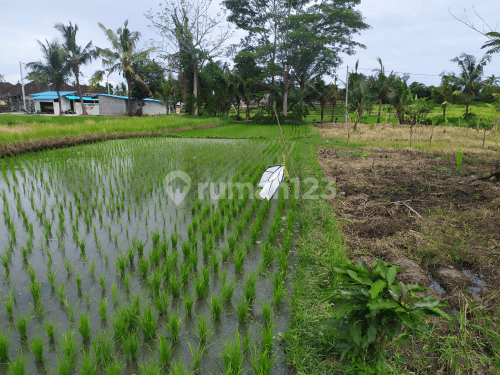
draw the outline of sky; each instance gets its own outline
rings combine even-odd
[[[354,37],[356,41],[366,45],[366,49],[358,49],[353,56],[342,55],[344,62],[337,72],[339,79],[345,80],[347,64],[351,67],[359,60],[360,73],[371,74],[371,69],[378,68],[377,57],[381,58],[386,70],[403,73],[411,73],[410,81],[417,81],[427,85],[439,85],[440,79],[439,74],[443,72],[459,71],[457,65],[449,60],[464,53],[482,57],[486,51],[480,49],[487,38],[452,18],[450,12],[459,18],[464,18],[464,9],[475,26],[482,29],[483,22],[474,13],[472,6],[493,29],[500,30],[500,0],[362,0],[358,8],[371,28]],[[146,48],[150,40],[159,40],[159,36],[149,27],[150,22],[144,15],[150,8],[155,12],[160,10],[159,1],[139,2],[133,0],[86,2],[45,2],[26,0],[21,5],[14,2],[2,2],[0,14],[0,23],[2,30],[0,41],[0,72],[8,82],[17,83],[20,79],[19,62],[26,63],[40,60],[42,56],[37,40],[44,41],[59,37],[59,32],[52,26],[59,22],[66,24],[70,21],[78,26],[77,42],[82,45],[92,41],[94,45],[104,48],[111,46],[97,22],[113,30],[123,26],[124,21],[128,19],[130,30],[140,32],[142,36],[140,46]],[[491,63],[485,68],[485,74],[500,76],[500,54],[493,54]],[[94,71],[103,68],[100,60],[81,68],[83,76],[80,81],[86,83]],[[118,73],[110,76],[110,83],[115,84],[123,80]],[[245,33],[238,30],[231,42],[236,44]],[[212,6],[214,12],[220,8],[218,1],[214,0]]]

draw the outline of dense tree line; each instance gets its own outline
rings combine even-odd
[[[279,114],[287,121],[301,121],[311,108],[319,111],[323,122],[328,104],[332,107],[331,122],[334,118],[337,102],[345,100],[346,90],[338,86],[337,69],[342,63],[341,54],[353,55],[356,48],[366,48],[353,37],[370,27],[356,8],[361,0],[268,0],[223,0],[227,13],[212,14],[209,10],[211,0],[172,0],[155,13],[151,10],[146,16],[159,37],[155,45],[147,49],[139,49],[140,32],[129,30],[127,21],[116,32],[99,23],[112,48],[94,47],[90,41],[84,48],[75,43],[78,26],[58,24],[54,27],[63,35],[63,44],[56,41],[40,44],[45,60],[28,64],[31,71],[28,77],[37,81],[53,83],[56,90],[72,74],[79,88],[80,67],[100,57],[104,68],[95,72],[91,80],[93,86],[98,87],[105,78],[114,72],[120,73],[126,82],[107,89],[113,94],[128,96],[127,111],[131,116],[130,98],[155,98],[161,100],[169,110],[181,101],[189,115],[228,116],[234,107],[237,119],[250,120],[250,109],[255,107],[253,121],[270,122],[272,103],[276,101]],[[443,73],[440,86],[427,86],[418,82],[409,83],[409,76],[395,74],[387,70],[381,59],[377,57],[378,67],[369,75],[358,72],[358,62],[348,78],[349,93],[347,110],[358,120],[376,108],[377,122],[381,121],[383,104],[395,113],[399,123],[415,123],[425,121],[428,114],[438,105],[442,108],[444,119],[448,104],[465,103],[465,118],[470,117],[469,106],[472,101],[492,102],[499,99],[500,90],[496,76],[484,77],[484,67],[491,62],[491,54],[498,52],[498,34],[493,32],[486,34],[489,39],[482,48],[488,48],[488,54],[479,59],[465,53],[451,60],[459,67],[459,72]],[[234,35],[234,28],[246,31],[246,35],[238,44],[227,46],[228,39]],[[327,77],[333,77],[334,82],[326,84]],[[229,63],[222,58],[229,56],[233,60]]]

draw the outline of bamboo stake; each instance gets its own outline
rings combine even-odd
[[[305,209],[305,205],[302,194],[300,186],[300,182],[296,174],[292,160],[290,157],[284,138],[279,119],[277,115],[275,107],[274,109],[275,115],[279,126],[280,132],[282,138],[283,144],[285,149],[293,171],[296,180],[300,195],[303,205],[304,211]]]

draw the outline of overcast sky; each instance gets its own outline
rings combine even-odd
[[[353,66],[358,58],[360,68],[371,69],[378,67],[375,58],[380,57],[388,71],[416,73],[429,75],[411,75],[410,81],[417,81],[429,85],[438,85],[440,80],[439,74],[444,71],[458,71],[457,66],[449,61],[463,52],[480,57],[485,53],[480,48],[486,40],[484,36],[470,29],[453,18],[448,11],[461,18],[464,16],[464,9],[478,28],[482,28],[482,21],[473,13],[472,5],[493,29],[500,30],[500,0],[362,0],[359,8],[371,28],[356,36],[356,40],[366,45],[367,49],[359,49],[355,56],[343,56],[344,66]],[[2,30],[0,41],[0,71],[11,84],[19,81],[19,62],[25,63],[39,60],[42,56],[36,38],[42,41],[60,36],[53,26],[57,22],[78,24],[77,43],[84,44],[91,40],[94,45],[104,48],[110,46],[102,31],[96,23],[100,22],[114,30],[122,26],[125,20],[129,19],[129,30],[141,32],[144,48],[150,39],[159,38],[148,26],[149,22],[144,15],[149,9],[159,10],[159,2],[139,2],[133,0],[86,2],[45,2],[26,0],[20,3],[3,1],[0,10],[0,23]],[[494,54],[492,61],[485,69],[486,75],[494,74],[500,76],[500,54]],[[81,68],[85,83],[94,71],[101,68],[101,61]],[[118,74],[109,78],[114,84],[122,80]],[[338,72],[339,78],[345,80],[345,68]],[[242,35],[241,31],[232,42],[238,41]],[[218,8],[218,1],[214,0],[214,9]]]

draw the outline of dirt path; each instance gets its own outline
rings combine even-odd
[[[332,201],[334,210],[341,219],[348,250],[354,261],[361,258],[367,260],[380,259],[411,267],[401,274],[401,281],[408,284],[418,284],[433,287],[433,294],[448,301],[451,310],[458,308],[459,296],[468,294],[483,297],[500,290],[500,183],[495,177],[488,180],[477,179],[500,169],[500,161],[482,161],[465,154],[461,174],[457,173],[456,160],[452,158],[441,158],[408,150],[376,149],[369,152],[318,150],[317,155],[325,177],[335,180],[340,191],[340,198]],[[489,298],[491,308],[498,306],[498,292]]]

